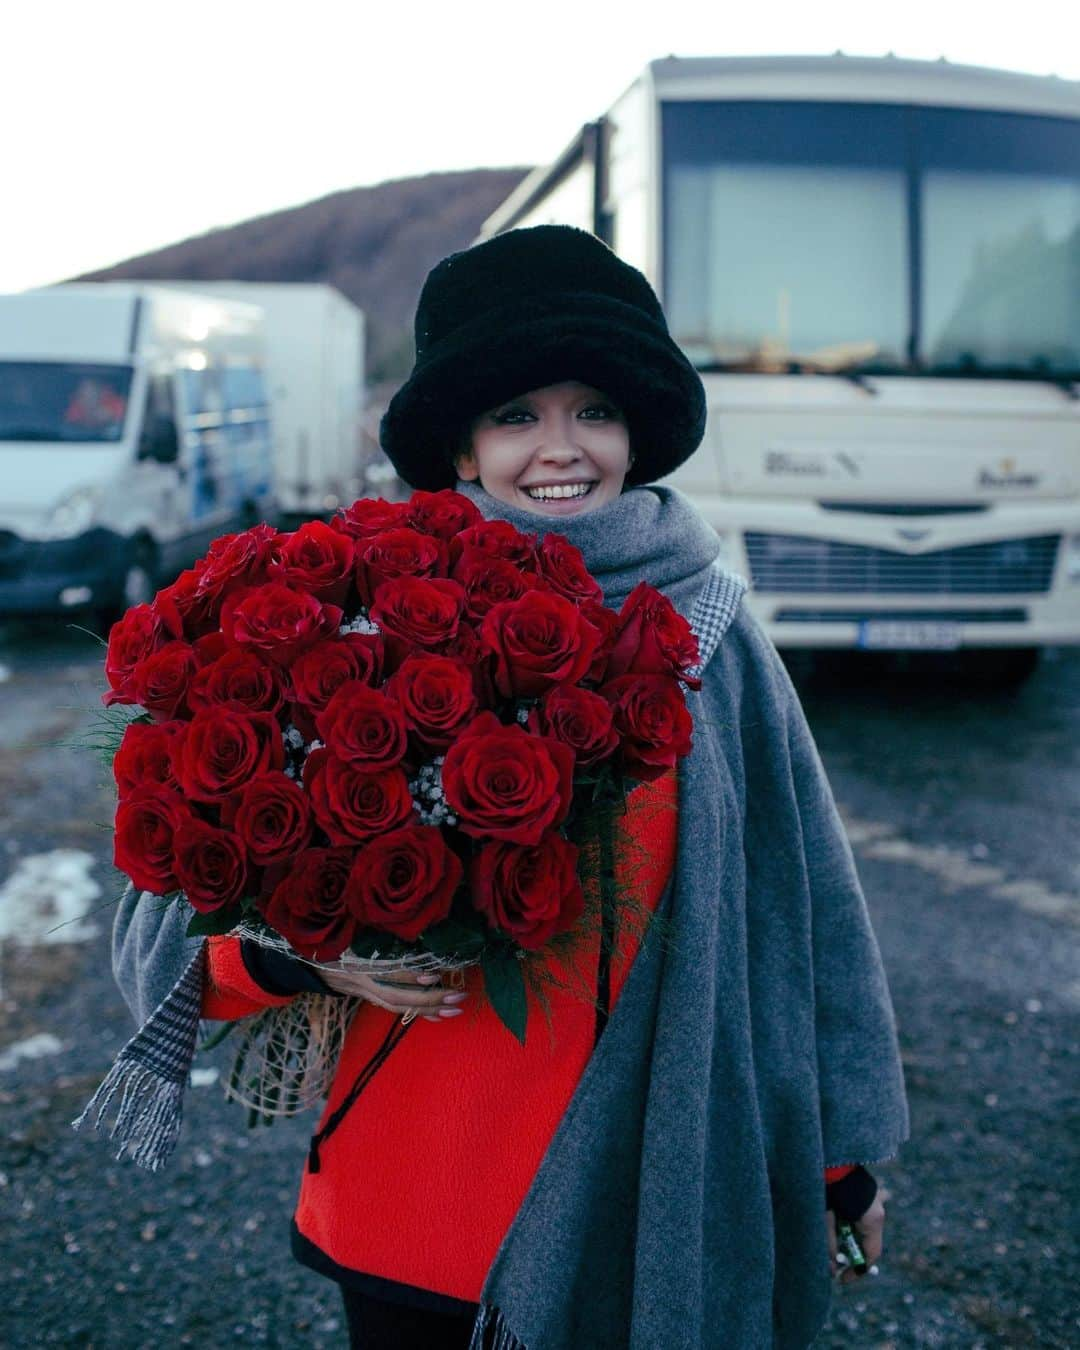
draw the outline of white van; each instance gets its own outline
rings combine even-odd
[[[258,307],[127,282],[64,286],[0,296],[0,615],[91,611],[103,619],[151,597],[201,554],[215,536],[276,516],[269,411],[265,384],[262,314]]]

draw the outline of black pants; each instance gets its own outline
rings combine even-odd
[[[476,1311],[456,1313],[438,1312],[384,1300],[342,1287],[351,1350],[468,1350]]]

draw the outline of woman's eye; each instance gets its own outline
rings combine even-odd
[[[599,414],[600,417],[612,418],[617,416],[615,410],[608,405],[600,404],[589,405],[583,410],[581,415],[594,414]]]
[[[521,419],[531,417],[527,410],[520,408],[512,408],[493,413],[493,421],[499,425],[512,423]]]

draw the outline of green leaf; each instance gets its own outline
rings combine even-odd
[[[498,1017],[523,1046],[526,1038],[527,1006],[525,982],[520,962],[510,953],[485,953],[481,962],[486,992]]]
[[[475,954],[484,942],[483,934],[473,927],[457,919],[448,918],[434,925],[422,934],[421,941],[426,949],[438,956],[467,956]]]
[[[227,905],[208,913],[194,912],[186,930],[186,936],[199,936],[227,934],[241,921],[242,913],[237,905]]]

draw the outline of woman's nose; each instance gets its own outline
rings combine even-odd
[[[560,426],[553,427],[545,434],[540,452],[543,458],[560,463],[571,462],[583,453],[575,440],[574,427]]]

